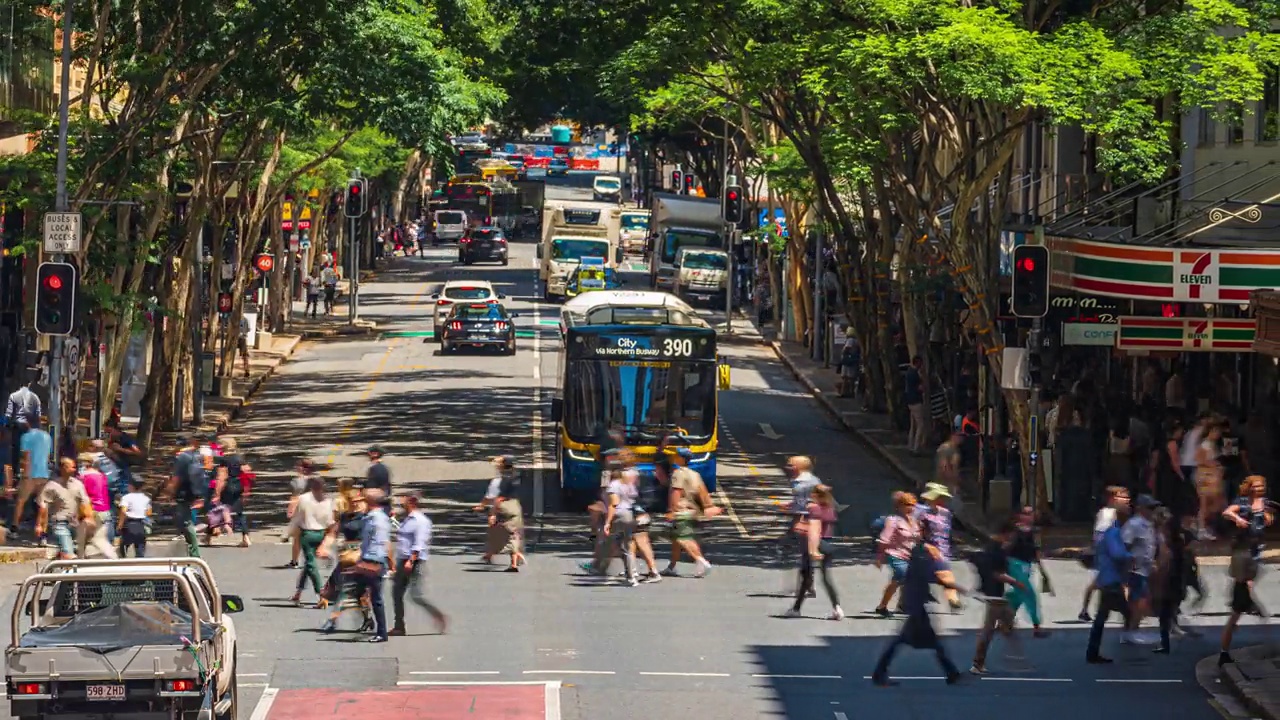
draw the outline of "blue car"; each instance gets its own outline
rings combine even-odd
[[[553,158],[548,165],[546,173],[549,176],[567,176],[569,169],[569,164],[567,160],[563,158]]]

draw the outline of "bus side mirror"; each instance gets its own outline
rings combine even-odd
[[[551,401],[550,414],[552,422],[560,422],[562,417],[563,409],[563,400],[559,398],[553,398]]]
[[[718,388],[721,390],[728,390],[731,386],[731,374],[730,365],[726,363],[718,365]]]
[[[540,243],[536,248],[536,259],[542,259],[544,254],[543,251],[543,247]]]

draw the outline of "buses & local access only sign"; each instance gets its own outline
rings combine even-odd
[[[77,253],[81,251],[82,241],[82,217],[80,213],[66,212],[51,212],[43,215],[43,250],[47,253]]]

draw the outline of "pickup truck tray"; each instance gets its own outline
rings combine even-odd
[[[61,625],[36,627],[23,634],[18,645],[25,649],[73,647],[105,654],[128,647],[165,645],[184,646],[192,632],[192,616],[171,603],[134,601],[112,605],[81,613]],[[212,638],[216,633],[216,626],[202,622],[201,638]]]

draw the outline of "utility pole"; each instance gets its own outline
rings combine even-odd
[[[733,335],[733,295],[736,289],[734,259],[736,233],[737,229],[733,223],[725,222],[726,248],[726,280],[725,303],[726,320],[725,325],[725,335]],[[737,185],[737,176],[726,173],[723,182],[721,203],[723,208],[727,206],[727,187]]]
[[[368,200],[366,194],[367,182],[360,177],[357,169],[355,175],[348,182],[346,196],[344,202],[344,213],[348,220],[350,272],[348,277],[349,287],[348,295],[349,317],[349,325],[354,325],[358,317],[359,260],[358,227],[358,219],[364,215],[368,208]]]
[[[56,211],[66,213],[69,209],[67,184],[69,109],[69,89],[71,81],[71,67],[72,57],[71,46],[73,33],[72,16],[72,0],[63,3],[63,25],[61,53],[61,82],[59,104],[59,117],[56,165]],[[52,437],[55,456],[58,452],[62,427],[61,405],[62,401],[61,384],[63,373],[63,337],[55,334],[51,339],[51,359],[49,365],[49,432]],[[65,260],[62,253],[55,253],[51,260],[58,262]]]

